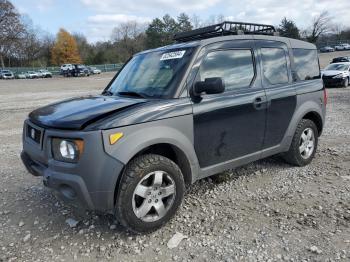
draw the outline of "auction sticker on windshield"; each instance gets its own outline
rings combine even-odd
[[[161,61],[166,60],[175,59],[179,59],[183,57],[186,51],[184,50],[180,51],[178,51],[166,53],[163,54],[160,59]]]

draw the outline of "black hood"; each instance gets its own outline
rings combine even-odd
[[[147,101],[143,99],[124,98],[111,96],[89,96],[87,97],[82,97],[70,99],[43,107],[33,111],[29,115],[29,117],[32,122],[41,126],[62,129],[70,129],[79,130],[99,119],[137,104]]]

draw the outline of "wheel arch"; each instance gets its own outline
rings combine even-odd
[[[323,129],[323,122],[322,118],[318,112],[314,111],[311,111],[307,113],[302,117],[302,119],[306,119],[310,120],[314,122],[317,128],[318,132],[318,135],[319,137],[322,133]]]
[[[296,110],[290,123],[284,138],[281,144],[282,151],[288,151],[298,124],[302,119],[309,119],[315,122],[319,132],[319,135],[321,135],[323,128],[325,111],[319,103],[312,99],[312,94],[310,94],[305,96],[304,101],[299,101],[299,105],[297,105],[297,110]]]
[[[186,187],[192,184],[196,179],[193,175],[193,168],[190,163],[190,162],[185,153],[185,152],[175,145],[168,143],[154,143],[156,144],[149,145],[145,147],[135,154],[130,158],[126,165],[131,161],[137,157],[142,155],[149,154],[156,154],[168,158],[178,165],[183,175],[183,177]],[[120,185],[122,178],[124,174],[125,167],[124,167],[121,174],[118,178],[116,184],[114,192],[114,204],[116,200],[120,189]]]
[[[172,126],[153,122],[153,123],[114,129],[102,132],[105,151],[111,156],[126,165],[133,159],[140,155],[149,153],[161,155],[170,159],[179,166],[183,174],[186,185],[190,185],[197,180],[199,173],[199,166],[197,157],[193,145],[193,130],[187,127],[185,128],[181,127],[181,123],[174,122]],[[109,142],[109,135],[116,132],[121,132],[125,135],[116,144],[112,145]],[[115,197],[119,188],[122,175],[119,175],[115,188]]]

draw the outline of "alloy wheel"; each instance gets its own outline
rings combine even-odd
[[[299,143],[299,151],[303,159],[307,159],[313,154],[315,146],[315,138],[313,130],[310,128],[306,128],[302,133]]]
[[[132,201],[132,205],[134,213],[137,217],[143,221],[148,222],[154,222],[160,219],[166,215],[169,209],[170,209],[174,202],[176,191],[176,186],[174,181],[169,174],[163,171],[156,171],[146,175],[138,184],[135,189],[133,195]]]

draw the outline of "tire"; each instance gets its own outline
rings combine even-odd
[[[342,86],[345,88],[347,88],[349,85],[349,78],[345,78]]]
[[[121,179],[115,207],[115,215],[117,219],[126,229],[135,233],[149,233],[161,227],[173,217],[181,204],[185,189],[184,179],[180,169],[174,162],[167,158],[159,155],[151,154],[147,154],[135,158],[126,166]],[[154,182],[157,178],[158,182]]]
[[[317,149],[318,141],[318,130],[314,122],[308,119],[302,119],[299,123],[293,137],[292,142],[290,146],[289,151],[282,155],[286,162],[293,165],[298,166],[304,166],[309,164],[313,159]],[[304,138],[308,135],[307,131],[312,130],[312,136],[313,136],[307,144],[303,143]],[[313,147],[312,152],[308,151],[311,145],[310,141],[313,141]],[[301,152],[304,148],[305,152]],[[301,147],[304,146],[306,147]]]

